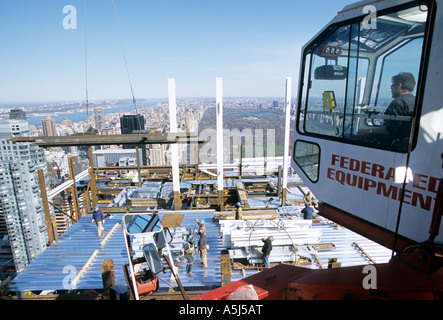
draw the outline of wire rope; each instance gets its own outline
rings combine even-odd
[[[122,52],[126,69],[126,71],[130,88],[136,116],[136,120],[139,128],[138,133],[140,136],[140,131],[145,129],[144,128],[143,126],[142,128],[141,117],[137,116],[139,115],[137,107],[132,83],[128,65],[122,37],[120,27],[118,20],[117,11],[115,5],[114,0],[111,0],[112,2],[115,18],[117,28],[119,36]],[[141,144],[137,145],[141,147]],[[137,153],[138,155],[138,150]]]
[[[86,113],[87,113],[86,117],[88,118],[89,114],[88,113],[89,102],[88,99],[88,76],[87,57],[87,33],[86,10],[86,0],[84,0],[84,49],[85,69],[85,89],[86,109]]]
[[[114,0],[111,0],[113,6],[116,23],[117,28],[119,36],[122,52],[125,64],[128,79],[131,92],[134,105],[136,112],[138,114],[137,110],[136,101],[134,93],[131,79],[125,51],[123,41],[121,34],[120,26],[119,25],[117,13],[115,5]]]

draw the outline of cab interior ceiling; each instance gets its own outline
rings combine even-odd
[[[378,56],[388,51],[405,40],[424,36],[425,28],[425,23],[405,20],[394,16],[382,16],[377,18],[377,28],[368,28],[360,27],[358,38],[354,37],[351,41],[358,45],[359,55],[362,57],[366,57],[373,56],[374,52]],[[342,47],[342,54],[347,55],[349,48],[349,27],[339,29],[329,36],[327,40],[327,44]],[[320,46],[318,49],[321,51]]]

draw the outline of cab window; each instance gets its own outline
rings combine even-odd
[[[401,152],[407,152],[411,134],[413,119],[417,107],[416,94],[419,79],[428,11],[426,5],[417,5],[412,7],[378,15],[374,24],[368,25],[363,16],[360,20],[330,28],[308,45],[304,53],[304,70],[297,126],[299,133],[317,136]]]

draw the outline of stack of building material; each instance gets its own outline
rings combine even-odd
[[[278,218],[280,214],[277,210],[243,210],[242,213],[243,219],[248,220],[259,220],[263,218],[265,219],[269,219],[273,220]],[[214,215],[214,220],[224,221],[227,220],[235,220],[235,211],[225,211],[221,212],[215,212]],[[242,221],[244,220],[239,220]]]
[[[172,241],[169,245],[169,248],[174,257],[180,255],[180,251],[183,247],[183,245],[187,240],[192,232],[191,228],[181,226],[179,227],[170,229],[172,237]],[[131,244],[133,252],[133,258],[138,258],[143,256],[143,250],[144,246],[150,243],[154,242],[152,234],[146,233],[148,234],[138,234],[134,236]],[[167,254],[167,250],[163,249],[163,254]]]
[[[268,220],[262,219],[257,221],[237,220],[223,220],[219,221],[222,240],[224,245],[228,247],[231,260],[243,259],[247,259],[249,263],[254,263],[261,262],[261,247],[264,245],[262,239],[271,236],[274,238],[272,251],[270,257],[270,262],[279,262],[296,261],[299,248],[304,247],[308,244],[319,243],[321,238],[322,233],[322,229],[312,229],[312,220],[294,219],[280,219]]]

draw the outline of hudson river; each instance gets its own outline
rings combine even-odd
[[[86,111],[71,113],[66,114],[62,114],[54,116],[50,116],[56,121],[54,122],[59,123],[65,119],[72,120],[74,122],[85,121],[87,116]],[[129,104],[127,105],[121,105],[110,108],[104,108],[105,114],[115,113],[134,110],[134,104]],[[41,124],[41,121],[47,116],[43,116],[31,117],[27,116],[28,123],[34,125],[38,128]],[[153,100],[151,101],[147,101],[140,105],[137,105],[137,109],[140,110],[140,108],[148,106],[153,106],[162,101],[163,100]],[[93,108],[88,111],[88,116],[93,116]]]

